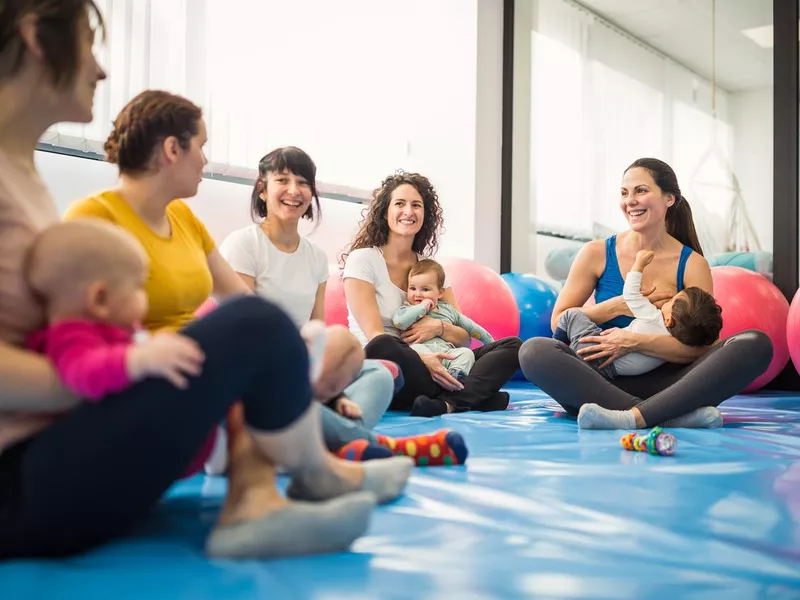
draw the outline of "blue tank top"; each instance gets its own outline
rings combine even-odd
[[[604,270],[597,282],[595,290],[595,302],[599,303],[622,294],[624,284],[624,280],[619,267],[616,251],[616,234],[606,239],[606,261]],[[692,251],[690,247],[684,245],[681,250],[676,277],[678,291],[684,290],[684,278],[685,266]],[[602,329],[616,327],[623,328],[630,324],[633,318],[628,316],[619,316],[600,325]]]

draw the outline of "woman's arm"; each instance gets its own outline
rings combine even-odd
[[[45,413],[54,413],[67,411],[78,405],[82,401],[71,394],[62,386],[54,368],[46,358],[38,354],[17,348],[0,342],[0,396],[0,412]]]
[[[225,260],[216,248],[208,254],[207,259],[208,264],[213,280],[213,295],[217,298],[221,300],[234,296],[243,295],[248,295],[253,293],[253,288],[247,285],[241,276],[236,273]]]
[[[552,313],[551,322],[551,329],[555,331],[560,317],[567,310],[571,308],[580,308],[594,323],[603,323],[621,315],[630,315],[628,308],[621,295],[588,307],[584,305],[594,291],[605,260],[605,243],[602,239],[585,244],[578,253],[570,269],[567,280],[559,294]]]
[[[318,285],[314,305],[312,309],[311,318],[313,320],[320,320],[324,321],[325,317],[325,305],[326,281]]]
[[[343,283],[345,294],[349,308],[368,341],[385,333],[376,298],[376,290],[373,284],[363,280],[352,278],[346,278]]]
[[[236,273],[242,281],[247,287],[251,292],[255,293],[255,278],[251,276],[242,273],[236,272]]]

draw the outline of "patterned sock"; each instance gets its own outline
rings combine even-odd
[[[382,445],[377,445],[365,439],[359,439],[347,444],[334,453],[340,459],[359,462],[376,459],[382,459],[394,456],[394,453]]]
[[[408,456],[413,459],[418,466],[426,466],[457,465],[464,464],[468,455],[468,449],[461,434],[447,429],[443,429],[431,434],[426,434],[397,438],[393,438],[377,434],[377,442],[390,450],[395,454]]]

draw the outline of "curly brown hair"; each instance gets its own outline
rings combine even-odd
[[[36,37],[43,54],[43,61],[47,74],[56,87],[61,88],[71,85],[78,71],[79,53],[82,20],[87,18],[94,23],[95,31],[104,34],[104,20],[94,0],[25,0],[7,1],[0,1],[0,82],[16,75],[22,66],[27,50],[26,45],[20,34],[20,21],[24,16],[32,14],[37,16]]]
[[[202,114],[202,110],[186,98],[163,91],[147,90],[134,97],[121,111],[114,122],[114,127],[104,145],[105,155],[108,162],[117,164],[121,173],[142,173],[148,170],[156,147],[169,137],[176,137],[181,148],[188,149],[192,138],[197,135]]]
[[[399,171],[383,180],[381,186],[373,191],[373,199],[363,213],[358,232],[349,248],[341,257],[342,266],[346,261],[347,257],[353,250],[372,247],[383,247],[388,243],[390,230],[387,219],[388,208],[394,190],[405,184],[412,185],[422,197],[424,210],[423,225],[412,242],[412,250],[427,257],[433,256],[438,247],[438,237],[443,230],[443,215],[436,190],[428,179],[422,174]]]

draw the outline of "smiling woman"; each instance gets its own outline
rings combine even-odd
[[[617,429],[643,428],[660,424],[669,427],[719,427],[723,421],[717,405],[746,387],[767,368],[773,352],[769,338],[761,331],[746,331],[712,345],[690,346],[665,333],[640,333],[623,329],[634,319],[623,296],[624,281],[640,251],[651,251],[653,256],[640,285],[649,301],[659,307],[685,288],[694,287],[713,295],[711,272],[698,241],[689,204],[681,193],[673,168],[657,158],[641,158],[624,171],[620,194],[620,208],[630,228],[605,240],[590,241],[580,250],[554,308],[551,325],[555,332],[563,314],[575,308],[604,330],[603,335],[590,335],[579,340],[577,351],[558,339],[532,338],[521,347],[520,362],[526,377],[561,404],[570,415],[577,415],[580,428]],[[599,370],[632,351],[665,361],[660,367],[638,376],[624,376],[608,381],[584,361],[597,361]],[[584,306],[593,292],[596,304]]]
[[[522,341],[511,336],[475,349],[475,364],[462,383],[447,370],[442,361],[455,358],[444,352],[420,355],[408,344],[422,344],[438,337],[455,347],[467,347],[470,341],[469,334],[462,327],[425,315],[401,334],[393,321],[393,316],[406,300],[410,270],[421,260],[434,254],[443,221],[438,195],[428,178],[416,173],[397,173],[386,178],[373,194],[373,199],[350,249],[343,257],[343,277],[350,329],[364,344],[367,357],[393,361],[401,366],[406,384],[393,399],[391,407],[418,416],[433,416],[447,412],[475,410],[505,410],[510,396],[500,390],[518,368],[518,351]],[[458,310],[458,303],[446,280],[440,298]]]

